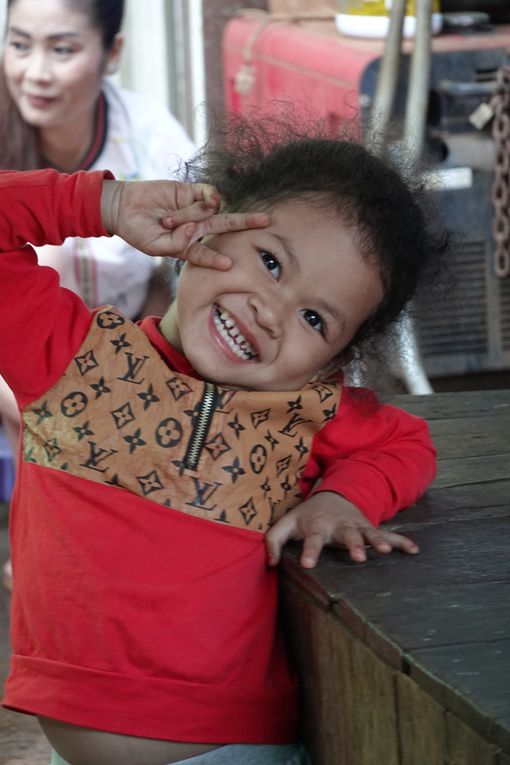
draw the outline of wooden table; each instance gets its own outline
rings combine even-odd
[[[424,397],[400,396],[392,402],[427,419],[439,453],[438,478],[417,506],[397,516],[390,525],[417,541],[422,551],[416,558],[397,553],[379,557],[370,552],[367,564],[353,564],[344,551],[327,551],[316,570],[307,573],[298,566],[299,548],[291,548],[285,555],[282,576],[285,618],[303,689],[303,732],[315,765],[510,765],[510,390],[442,393]]]

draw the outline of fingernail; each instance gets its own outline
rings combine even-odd
[[[219,257],[217,261],[217,265],[222,269],[226,270],[230,269],[231,265],[232,265],[232,261],[230,257],[223,255]]]

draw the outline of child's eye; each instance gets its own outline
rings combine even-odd
[[[267,251],[261,251],[260,256],[264,264],[268,271],[276,278],[278,278],[280,274],[280,270],[281,266],[277,258]]]
[[[321,316],[316,311],[309,309],[304,309],[300,312],[303,317],[310,325],[313,329],[321,333],[323,333],[325,329],[325,324]]]
[[[62,45],[58,45],[60,46],[55,46],[53,50],[57,55],[62,56],[66,56],[70,55],[74,53],[74,50],[70,47]]]

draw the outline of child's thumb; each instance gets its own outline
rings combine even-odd
[[[266,535],[265,541],[266,545],[266,557],[267,565],[271,567],[278,565],[281,555],[281,551],[283,544],[280,540],[278,535],[275,531],[275,527],[272,527]]]
[[[293,525],[290,517],[286,515],[274,524],[265,536],[267,564],[270,566],[276,566],[280,561],[282,549],[286,542],[291,538],[293,530]]]

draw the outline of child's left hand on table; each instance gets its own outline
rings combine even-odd
[[[384,554],[397,550],[411,554],[419,553],[418,546],[405,536],[373,526],[359,509],[342,496],[332,492],[325,491],[316,493],[282,517],[266,534],[266,544],[268,563],[272,567],[278,564],[284,544],[291,540],[303,540],[303,547],[300,561],[303,568],[313,568],[317,563],[324,546],[329,545],[347,548],[351,559],[356,562],[364,562],[367,557],[365,548],[368,544],[378,553]]]

